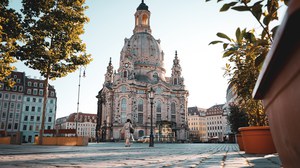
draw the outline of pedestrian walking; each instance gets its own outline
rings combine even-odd
[[[133,129],[131,122],[130,118],[129,120],[128,118],[127,121],[124,125],[123,128],[125,135],[125,147],[130,147],[131,143],[130,145],[131,133],[131,129]]]

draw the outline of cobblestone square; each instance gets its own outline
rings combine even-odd
[[[97,168],[120,167],[151,167],[155,168],[162,167],[181,167],[188,168],[192,167],[203,168],[242,168],[251,167],[274,168],[281,168],[281,163],[277,154],[265,155],[252,155],[246,154],[242,151],[239,151],[237,144],[187,144],[163,143],[155,144],[155,147],[151,148],[148,147],[149,145],[145,143],[134,143],[130,148],[124,147],[124,143],[91,143],[87,146],[43,146],[27,144],[29,145],[0,145],[0,167],[10,168],[17,167],[37,167],[41,168],[66,167],[80,167]]]

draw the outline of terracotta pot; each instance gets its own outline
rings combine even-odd
[[[243,127],[239,128],[240,133],[241,131],[245,153],[250,154],[269,154],[276,153],[276,149],[274,145],[269,126],[252,126],[248,127]]]
[[[244,151],[244,147],[243,143],[242,136],[241,134],[237,134],[236,137],[237,137],[237,141],[240,151]]]

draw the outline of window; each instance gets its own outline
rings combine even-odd
[[[11,122],[10,124],[9,122],[8,127],[7,129],[11,129],[12,127]]]
[[[18,123],[15,123],[14,125],[14,129],[17,130],[18,128]]]
[[[23,130],[26,131],[27,129],[27,125],[23,125]]]
[[[52,117],[49,117],[48,120],[48,122],[52,122]]]
[[[30,116],[30,121],[34,121],[34,116]]]
[[[25,108],[25,112],[26,110],[28,113],[29,109],[29,106],[26,106]]]
[[[28,86],[32,86],[30,85],[33,83],[29,82],[27,84]]]
[[[30,102],[30,97],[27,97],[26,100],[28,102]]]
[[[4,129],[4,125],[5,127],[4,122],[1,122],[1,127],[0,128],[3,129]]]
[[[21,101],[22,100],[22,96],[20,95],[19,94],[17,99],[19,100],[17,101]]]
[[[2,114],[2,118],[5,118],[6,116],[6,112],[3,112]]]
[[[32,106],[31,109],[32,112],[35,112],[35,106]]]
[[[171,105],[171,121],[176,122],[176,106],[174,102],[172,102]]]
[[[126,90],[126,86],[122,86],[121,88],[121,92],[124,93],[125,93],[127,89]]]
[[[157,114],[156,119],[157,117],[156,121],[161,121],[161,114]]]
[[[40,89],[39,91],[39,95],[42,96],[43,94],[43,90]]]
[[[15,113],[15,120],[18,120],[19,118],[19,113]]]
[[[2,99],[2,93],[0,93],[0,99]]]
[[[178,83],[177,78],[174,78],[174,83],[172,84],[177,85]]]
[[[161,113],[161,102],[158,100],[156,104],[156,111],[157,113]]]
[[[52,103],[54,102],[52,98],[50,101],[50,104],[54,104]]]
[[[24,116],[24,121],[28,121],[28,116]]]
[[[33,125],[30,125],[29,127],[29,131],[32,131],[33,129]]]
[[[127,73],[126,69],[123,73],[123,77],[126,78],[127,78]]]
[[[16,95],[14,94],[10,96],[12,97],[11,98],[12,100],[16,100]]]
[[[4,96],[4,99],[7,100],[9,99],[9,94],[6,93]]]
[[[23,92],[23,86],[19,86],[19,92]]]
[[[138,122],[139,124],[143,124],[143,113],[138,113]]]
[[[176,112],[174,111],[176,111],[175,107],[175,103],[173,101],[171,104],[171,114],[175,114]]]
[[[53,109],[51,107],[49,110],[49,113],[53,113]]]
[[[158,81],[158,74],[155,72],[153,75],[153,77],[154,81]]]
[[[39,98],[39,103],[42,103],[42,98]]]
[[[121,101],[121,111],[126,111],[126,105],[127,107],[126,99],[124,97]]]
[[[34,84],[34,87],[37,87],[37,82],[34,82],[33,86]]]
[[[43,88],[43,83],[39,83],[39,87],[42,88]]]
[[[38,107],[37,110],[37,112],[41,112],[41,107]]]
[[[13,111],[15,106],[15,103],[11,102],[10,107],[10,111]]]
[[[54,96],[54,92],[52,90],[50,96],[54,97],[52,96]]]
[[[27,94],[31,94],[31,89],[27,89]]]
[[[6,102],[4,102],[4,108],[6,109],[8,107],[8,103]]]
[[[143,112],[143,100],[141,98],[138,102],[138,110],[139,112]]]
[[[12,119],[13,117],[13,113],[9,113],[9,118]]]
[[[20,79],[17,79],[16,82],[19,83],[20,83]]]
[[[33,98],[32,101],[35,102],[36,102],[36,98]]]
[[[37,89],[33,89],[33,95],[37,95]]]
[[[13,89],[13,91],[17,91],[17,86],[14,86]]]
[[[36,119],[36,121],[40,121],[40,116],[37,116]]]

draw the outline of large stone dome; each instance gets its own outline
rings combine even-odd
[[[151,34],[144,32],[140,32],[133,35],[132,35],[130,39],[125,38],[125,43],[123,48],[122,51],[122,55],[125,57],[126,54],[130,54],[131,60],[135,67],[140,65],[149,66],[161,67],[162,68],[164,67],[163,62],[163,53],[160,46],[160,40],[156,40]]]

